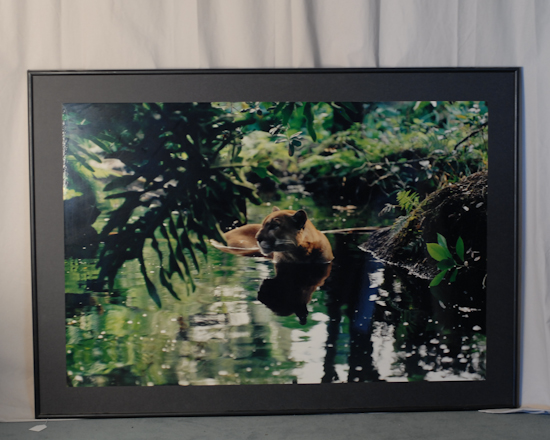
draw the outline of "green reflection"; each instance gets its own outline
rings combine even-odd
[[[112,291],[96,282],[95,260],[69,259],[65,262],[66,279],[67,381],[69,386],[126,386],[275,384],[394,380],[481,380],[485,378],[486,341],[483,326],[484,307],[474,304],[443,307],[430,293],[426,283],[406,277],[375,262],[357,248],[357,242],[364,241],[364,236],[331,235],[336,257],[331,275],[322,287],[313,293],[306,324],[301,324],[296,315],[278,316],[257,299],[263,280],[275,278],[274,264],[261,258],[247,258],[224,253],[210,246],[207,259],[201,261],[201,272],[193,272],[196,289],[192,291],[176,277],[171,281],[181,300],[176,299],[158,283],[158,258],[155,250],[149,247],[145,253],[145,263],[151,279],[156,280],[163,307],[159,309],[149,295],[137,260],[127,262],[117,277]],[[261,216],[272,208],[265,204],[250,214]],[[323,218],[322,208],[309,207],[313,217]],[[337,227],[337,219],[326,222],[322,229]],[[350,223],[354,223],[354,213],[345,213]],[[159,237],[159,247],[165,248],[168,243]]]
[[[66,260],[67,314],[67,361],[68,381],[73,386],[136,385],[177,385],[291,383],[297,380],[295,372],[302,364],[290,357],[292,329],[301,327],[294,317],[278,317],[256,300],[258,288],[264,278],[273,276],[273,268],[270,262],[224,254],[212,248],[200,274],[194,274],[197,288],[194,292],[180,295],[181,302],[160,290],[164,308],[158,309],[149,297],[136,261],[128,262],[117,278],[112,295],[106,292],[93,292],[88,281],[94,276],[93,261]],[[312,305],[314,312],[323,313],[318,291]],[[307,333],[314,322],[299,330]],[[185,291],[185,286],[175,283],[175,288]]]

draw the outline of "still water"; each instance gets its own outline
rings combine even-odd
[[[277,266],[264,258],[250,258],[227,254],[211,247],[200,271],[192,273],[197,288],[193,291],[173,277],[180,301],[159,287],[163,307],[158,308],[149,296],[137,262],[129,261],[118,274],[114,291],[108,292],[94,281],[97,274],[94,260],[66,259],[67,384],[71,386],[260,384],[377,381],[454,380],[485,380],[485,357],[486,353],[484,293],[470,290],[468,286],[450,286],[436,295],[428,289],[429,280],[420,280],[383,264],[358,248],[367,238],[366,234],[328,233],[336,257],[332,265]],[[306,201],[291,196],[278,204],[283,208],[306,207],[318,229],[325,230],[365,224],[364,215],[350,207],[328,207],[323,211],[308,205]],[[150,248],[146,257],[150,278],[154,279],[159,264],[154,250]],[[259,222],[272,207],[266,204],[249,211],[249,222]]]

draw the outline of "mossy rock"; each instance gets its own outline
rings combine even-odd
[[[429,195],[420,205],[407,216],[399,218],[393,226],[381,229],[372,234],[368,241],[358,247],[370,253],[387,264],[399,267],[420,278],[431,279],[439,272],[436,261],[427,253],[426,243],[437,243],[437,233],[446,238],[451,253],[456,256],[455,245],[461,236],[466,252],[466,269],[463,273],[477,274],[483,278],[486,273],[487,239],[487,203],[488,175],[485,170],[471,175],[454,184],[448,186]]]

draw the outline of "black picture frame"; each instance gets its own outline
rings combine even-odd
[[[73,417],[300,414],[346,412],[428,410],[455,410],[514,407],[518,404],[518,357],[517,353],[519,230],[519,68],[444,68],[440,69],[337,69],[130,71],[34,71],[28,72],[30,149],[35,390],[36,418]],[[482,381],[392,383],[388,382],[292,385],[190,386],[73,388],[66,385],[65,350],[64,287],[62,127],[61,110],[64,103],[287,101],[317,102],[322,101],[420,101],[484,100],[490,103],[489,146],[490,163],[489,174],[487,317],[487,379]]]

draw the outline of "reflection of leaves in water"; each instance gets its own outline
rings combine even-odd
[[[66,161],[69,165],[74,158],[88,173],[96,171],[82,157],[80,150],[99,165],[104,160],[118,160],[120,170],[112,173],[109,181],[101,180],[104,187],[94,195],[110,212],[99,235],[99,240],[103,243],[99,253],[99,280],[108,279],[111,289],[120,270],[127,261],[138,259],[147,292],[157,306],[161,307],[161,298],[144,257],[145,247],[151,244],[157,252],[160,267],[157,275],[161,284],[173,297],[178,298],[179,294],[172,286],[172,276],[177,275],[194,289],[190,267],[200,268],[194,252],[207,253],[205,237],[222,241],[220,223],[231,224],[234,220],[244,221],[245,200],[256,202],[255,187],[247,182],[240,166],[236,161],[235,147],[241,143],[238,128],[254,121],[234,121],[226,117],[221,109],[207,103],[168,104],[69,104],[65,106],[64,125],[67,150]],[[75,186],[85,180],[75,178],[77,166],[69,166],[67,182]],[[162,235],[170,245],[162,252],[156,240]],[[233,150],[233,154],[224,152],[224,164],[220,164],[220,155],[224,149]],[[100,158],[92,152],[98,147],[103,150]],[[94,174],[86,180],[100,181]]]
[[[373,319],[378,336],[385,323],[393,336],[395,357],[389,371],[384,366],[385,359],[379,359],[384,378],[395,377],[407,377],[409,381],[420,380],[442,380],[446,378],[477,380],[485,378],[485,347],[482,341],[478,343],[485,322],[484,307],[484,291],[476,292],[476,296],[464,295],[464,291],[475,290],[476,280],[469,286],[462,282],[457,286],[438,286],[439,292],[447,298],[445,303],[433,299],[427,281],[421,282],[417,279],[386,267],[384,273],[384,280],[381,285],[385,291],[384,296],[378,299]]]
[[[279,339],[286,331],[271,314],[267,314],[263,305],[254,302],[259,283],[257,270],[272,269],[271,263],[232,258],[233,256],[212,251],[210,262],[196,278],[197,290],[177,302],[166,292],[159,292],[166,307],[157,309],[148,302],[143,282],[128,287],[125,306],[104,305],[102,315],[96,307],[87,306],[75,309],[68,322],[77,322],[67,326],[67,369],[73,386],[192,384],[221,383],[291,383],[295,378],[293,372],[298,364],[288,358],[287,336]],[[248,317],[248,324],[235,318],[236,326],[228,325],[225,317],[243,311]],[[191,317],[202,315],[208,318],[214,310],[222,315],[222,320],[207,319],[200,327]],[[137,262],[128,262],[118,282],[128,282],[125,272],[138,271]],[[199,327],[206,331],[204,341],[197,340]],[[98,303],[103,300],[101,294],[92,294]],[[255,279],[249,275],[243,284],[243,273],[255,274]],[[182,322],[185,327],[185,337],[181,336]],[[213,290],[211,286],[220,286],[220,290]],[[86,327],[81,328],[80,322],[86,322]],[[115,283],[117,290],[122,287]]]
[[[354,370],[354,377],[374,381],[372,374],[385,362],[391,366],[387,356],[395,356],[393,370],[380,370],[381,378],[410,378],[439,379],[443,374],[455,378],[462,376],[478,379],[485,377],[484,307],[481,297],[461,294],[467,287],[456,285],[456,291],[446,290],[449,305],[444,308],[431,295],[426,286],[386,268],[382,271],[372,319],[374,332],[353,341],[359,345],[350,347],[350,333],[360,292],[352,278],[362,279],[361,269],[347,260],[340,261],[340,269],[333,269],[332,282],[315,292],[309,306],[311,319],[302,327],[295,317],[278,317],[256,300],[261,280],[275,276],[273,264],[265,260],[239,257],[212,249],[202,271],[193,275],[198,289],[176,301],[168,291],[158,289],[164,306],[160,311],[150,300],[136,261],[127,263],[115,283],[115,290],[123,293],[116,299],[104,292],[88,293],[90,300],[82,306],[76,305],[67,318],[67,367],[72,386],[90,386],[188,384],[234,384],[289,383],[298,378],[302,381],[301,372],[325,360],[316,357],[328,348],[324,328],[332,324],[335,329],[332,364],[339,380],[346,381],[351,349],[361,370]],[[88,291],[85,282],[79,283],[79,269],[90,265],[68,263],[67,268],[73,267],[69,280],[77,295]],[[389,341],[392,351],[388,351],[371,367],[374,357],[367,352],[375,337],[385,344]],[[323,321],[323,317],[330,318],[329,307],[342,308],[336,321]],[[301,343],[308,347],[301,352],[304,358],[292,357],[292,349]],[[149,266],[158,256],[152,247],[144,257]],[[344,251],[351,256],[355,245],[352,241]],[[196,316],[204,318],[205,325],[197,325]],[[453,362],[441,361],[448,356]],[[453,307],[457,303],[463,311]],[[357,251],[364,258],[365,253]]]

